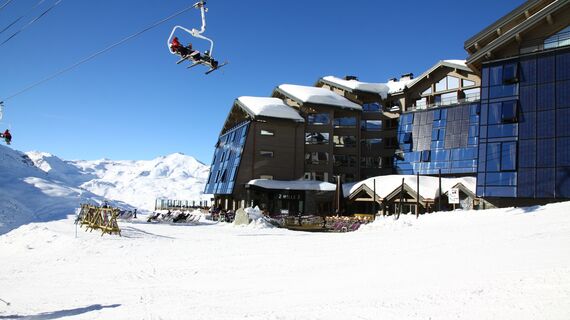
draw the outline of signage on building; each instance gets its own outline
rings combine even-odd
[[[277,194],[276,197],[277,199],[282,200],[301,200],[301,195],[299,194]]]
[[[460,203],[459,198],[459,189],[457,188],[453,188],[449,190],[448,195],[448,202],[451,204],[458,204]]]

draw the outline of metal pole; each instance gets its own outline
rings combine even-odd
[[[376,198],[376,179],[373,179],[373,194],[374,192],[373,199],[373,214],[375,218],[377,212],[376,207],[377,207]]]
[[[398,210],[397,219],[399,219],[399,217],[402,212],[403,208],[403,201],[404,183],[405,178],[402,178],[402,183],[400,193],[399,209]]]
[[[416,216],[417,220],[419,218],[420,202],[419,200],[420,196],[420,191],[419,186],[420,176],[418,171],[417,176],[417,187],[416,204]]]
[[[438,211],[442,212],[441,211],[441,200],[442,202],[441,195],[441,188],[442,183],[441,182],[441,169],[439,169],[439,175],[438,173],[439,180],[438,197]]]

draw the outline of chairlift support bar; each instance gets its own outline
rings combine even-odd
[[[205,1],[201,1],[197,3],[192,7],[199,8],[201,12],[202,23],[200,31],[194,28],[190,30],[181,26],[175,26],[172,31],[167,41],[167,46],[169,50],[172,54],[177,54],[171,49],[170,45],[173,37],[176,30],[180,29],[188,33],[194,37],[206,40],[210,42],[210,46],[209,55],[213,57],[213,53],[214,41],[202,35],[206,29],[206,20],[205,13],[207,12],[207,8],[205,6]]]

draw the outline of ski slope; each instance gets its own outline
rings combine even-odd
[[[148,224],[142,221],[120,222],[124,236],[104,236],[79,230],[76,238],[73,218],[25,225],[0,237],[0,298],[10,302],[10,307],[0,303],[0,318],[53,319],[409,319],[569,319],[570,313],[570,202],[540,207],[478,211],[436,213],[419,217],[409,216],[381,218],[353,233],[306,233],[263,227],[259,225],[239,226],[203,222],[199,225]]]

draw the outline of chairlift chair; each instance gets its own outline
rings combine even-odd
[[[186,60],[190,60],[193,63],[187,68],[191,68],[199,64],[204,65],[210,68],[206,73],[206,75],[225,65],[227,62],[220,64],[213,58],[214,41],[212,39],[208,38],[203,35],[206,29],[206,18],[205,14],[208,10],[205,6],[206,2],[202,0],[194,4],[194,8],[200,9],[201,14],[202,24],[200,30],[194,28],[188,29],[182,26],[178,25],[173,28],[167,42],[167,46],[171,54],[180,55],[180,54],[172,49],[171,44],[173,38],[176,31],[181,30],[196,38],[208,41],[210,44],[210,49],[204,52],[205,53],[203,57],[199,59],[194,58],[194,56],[190,55],[180,56],[183,58],[176,63],[178,64]]]

